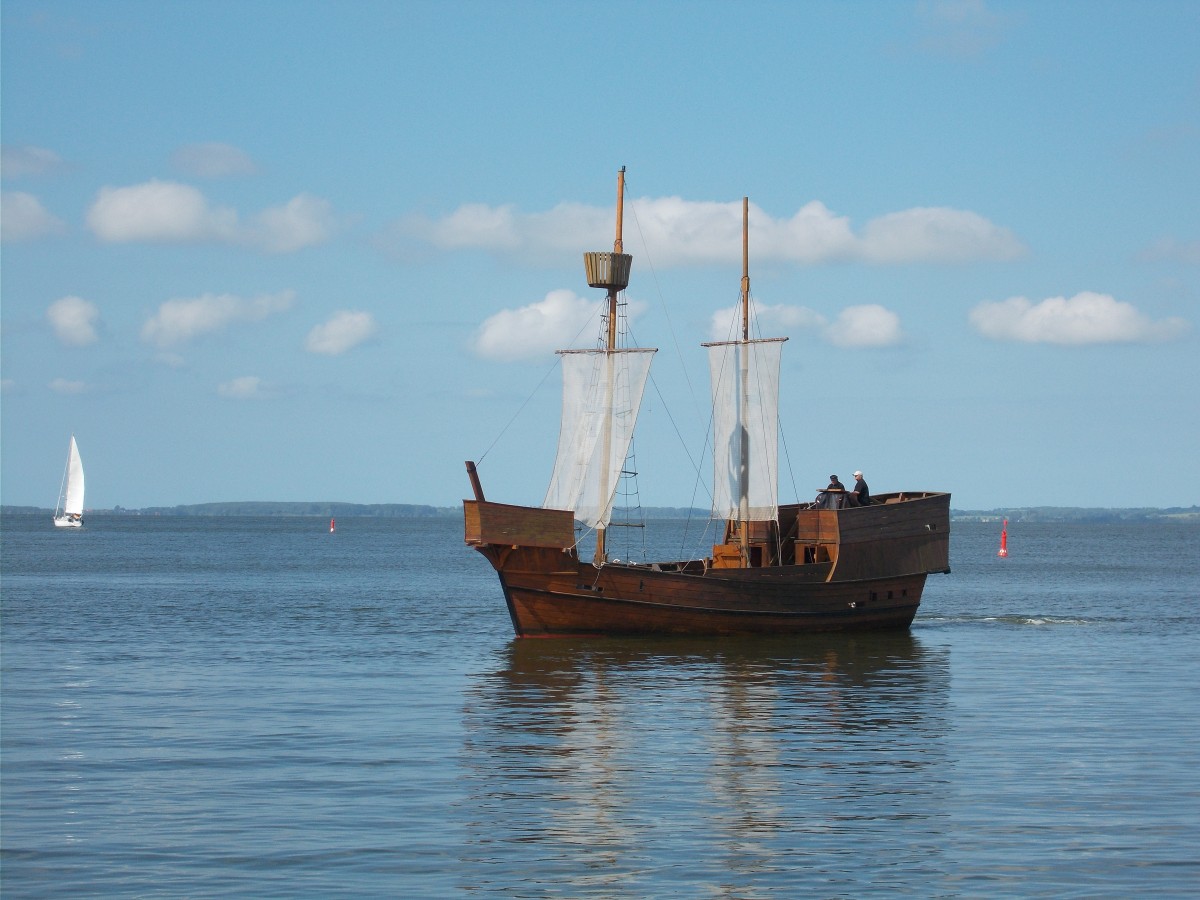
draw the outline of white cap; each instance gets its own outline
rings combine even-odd
[[[853,476],[857,478],[858,477],[862,476],[863,473],[860,471],[854,471]]]

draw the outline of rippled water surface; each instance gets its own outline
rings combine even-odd
[[[0,717],[0,887],[5,897],[409,896],[785,898],[891,896],[1188,896],[1200,892],[1200,695],[1200,528],[1194,525],[1009,525],[1010,558],[998,560],[995,525],[955,524],[951,576],[932,576],[911,633],[760,640],[514,640],[494,573],[462,543],[458,521],[343,519],[334,535],[317,519],[92,517],[83,530],[54,530],[47,517],[3,519]],[[678,541],[678,525],[655,522],[665,546]]]

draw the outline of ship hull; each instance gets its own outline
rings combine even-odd
[[[524,637],[655,634],[666,635],[756,635],[908,628],[918,610],[928,572],[949,572],[949,495],[945,494],[895,495],[892,502],[866,508],[838,510],[787,509],[772,540],[750,556],[763,564],[720,566],[718,553],[707,559],[656,564],[608,562],[598,566],[580,560],[573,546],[573,526],[570,512],[466,501],[466,540],[496,568],[515,633]]]
[[[515,632],[520,636],[613,635],[644,634],[683,635],[749,635],[908,628],[918,610],[926,575],[843,583],[789,583],[785,575],[775,585],[749,584],[699,575],[667,574],[610,564],[599,569],[581,565],[574,578],[525,572],[501,573],[501,583]]]

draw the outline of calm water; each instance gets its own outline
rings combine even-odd
[[[92,518],[82,531],[54,530],[46,516],[2,521],[1,886],[5,897],[408,896],[777,898],[895,896],[1188,896],[1200,891],[1200,526],[1009,526],[1009,559],[996,559],[997,526],[955,524],[951,576],[932,576],[918,621],[907,635],[770,640],[515,641],[491,567],[462,544],[460,522],[344,519],[333,536],[322,519]]]

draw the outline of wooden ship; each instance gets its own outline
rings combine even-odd
[[[907,629],[916,615],[928,573],[949,573],[949,493],[922,490],[886,493],[856,507],[834,491],[818,504],[777,504],[778,403],[781,339],[751,339],[748,244],[748,201],[743,199],[743,262],[740,340],[708,344],[714,406],[714,519],[724,520],[724,537],[705,558],[647,562],[617,561],[607,555],[605,536],[654,349],[618,347],[618,297],[628,284],[632,258],[622,248],[624,169],[618,175],[616,234],[613,252],[584,253],[588,284],[607,291],[606,337],[603,348],[563,351],[564,403],[557,458],[546,499],[540,508],[487,502],[474,462],[465,463],[474,497],[464,501],[465,538],[497,571],[514,630],[520,637],[647,634],[704,635],[792,634],[827,631]],[[575,522],[596,533],[593,559],[580,558]]]

